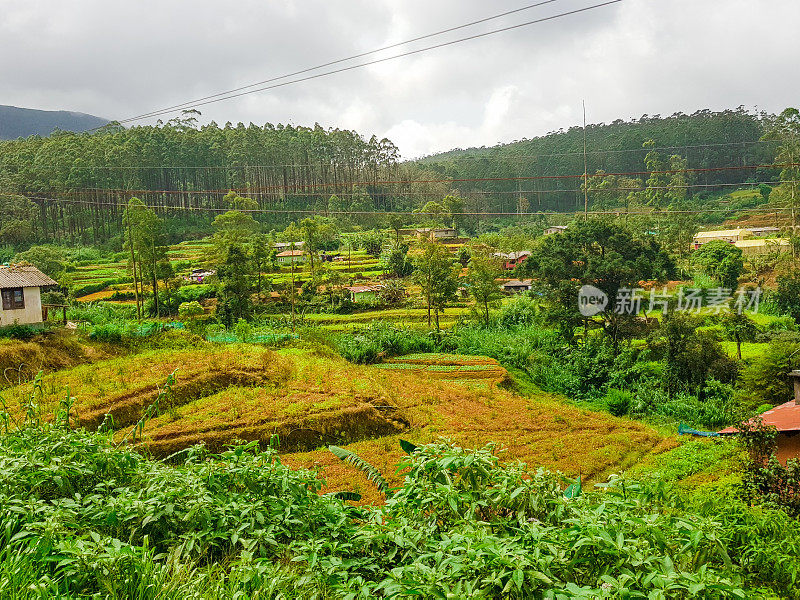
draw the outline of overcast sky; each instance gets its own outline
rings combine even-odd
[[[585,99],[589,123],[707,108],[715,110],[740,106],[773,112],[800,103],[798,68],[800,4],[797,0],[626,0],[617,4],[412,56],[202,107],[202,121],[272,123],[348,128],[393,140],[406,158],[452,148],[495,144],[538,135],[582,122],[581,99]],[[74,110],[113,119],[121,119],[369,50],[531,4],[536,0],[240,0],[224,2],[220,0],[0,0],[0,104],[52,110]],[[379,57],[595,4],[603,0],[555,0],[547,5],[377,55]]]

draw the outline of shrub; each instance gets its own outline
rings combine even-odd
[[[40,328],[35,327],[28,325],[15,323],[0,328],[0,338],[9,338],[21,340],[28,340],[41,332]]]
[[[376,362],[380,357],[400,355],[418,352],[434,352],[437,348],[437,344],[431,336],[409,329],[400,328],[381,321],[377,321],[368,326],[357,329],[352,333],[340,335],[335,341],[336,350],[348,361],[359,364],[366,364]]]
[[[619,417],[628,414],[630,408],[633,400],[633,396],[630,392],[613,388],[608,390],[604,399],[605,404],[609,412],[613,415]]]

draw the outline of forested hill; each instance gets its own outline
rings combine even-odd
[[[694,173],[695,192],[711,189],[714,184],[733,184],[767,176],[762,170],[729,168],[771,163],[774,155],[774,144],[759,141],[770,119],[768,115],[757,115],[740,108],[718,112],[702,110],[690,115],[678,113],[668,117],[646,116],[630,121],[617,120],[612,123],[588,125],[586,133],[588,171],[590,175],[600,170],[610,173],[636,173],[632,178],[646,179],[644,158],[649,150],[642,145],[650,139],[665,157],[676,154],[683,156],[691,169],[725,169]],[[464,195],[490,192],[497,195],[496,209],[514,212],[518,198],[524,195],[532,210],[572,210],[583,205],[580,175],[584,173],[583,130],[579,126],[540,137],[497,146],[454,150],[420,159],[417,164],[442,175],[456,179],[491,179],[495,181],[459,182],[459,191]]]
[[[6,140],[35,135],[45,136],[49,135],[56,129],[75,132],[82,132],[108,124],[108,120],[84,113],[65,111],[49,111],[0,105],[0,140]]]

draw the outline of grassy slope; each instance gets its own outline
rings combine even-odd
[[[626,469],[656,449],[670,448],[675,443],[640,423],[582,409],[563,402],[558,396],[541,392],[528,399],[496,385],[499,365],[486,358],[486,379],[475,381],[476,371],[448,371],[442,373],[447,379],[431,378],[427,373],[352,365],[339,358],[296,349],[272,351],[247,344],[223,349],[209,345],[193,350],[154,351],[80,366],[45,376],[43,406],[49,414],[68,386],[83,423],[95,427],[107,412],[114,414],[116,426],[127,433],[147,406],[151,404],[170,372],[176,371],[175,399],[162,405],[162,414],[146,424],[145,438],[160,457],[202,440],[215,450],[236,439],[257,440],[267,444],[274,432],[280,436],[285,461],[294,466],[320,467],[331,489],[353,489],[366,493],[365,501],[377,500],[373,487],[353,468],[340,462],[324,448],[329,443],[348,446],[389,475],[403,456],[397,440],[402,437],[421,444],[443,436],[469,448],[493,442],[508,449],[506,456],[596,480],[614,471]],[[3,394],[15,407],[31,388],[25,385]],[[461,364],[452,357],[440,357],[447,364]]]

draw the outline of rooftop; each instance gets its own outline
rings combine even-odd
[[[35,267],[31,265],[12,265],[0,267],[0,288],[35,287],[39,287],[58,286],[57,282],[43,273]]]
[[[525,280],[511,280],[503,284],[502,283],[503,287],[528,287],[532,285],[532,279],[527,279]]]
[[[800,431],[800,405],[793,399],[790,401],[775,407],[761,414],[760,416],[764,424],[769,426],[773,426],[780,432]],[[718,432],[721,434],[733,434],[738,432],[737,427],[728,427]]]
[[[287,250],[277,254],[276,257],[281,257],[300,256],[304,255],[304,251],[300,250]]]

